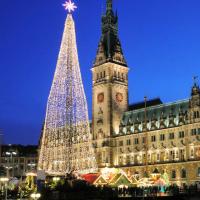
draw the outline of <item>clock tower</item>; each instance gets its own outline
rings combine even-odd
[[[92,129],[94,144],[95,145],[97,162],[99,167],[110,167],[113,165],[112,156],[112,148],[114,144],[112,140],[113,137],[118,134],[120,121],[122,115],[128,108],[128,68],[122,50],[118,35],[118,18],[116,14],[114,14],[112,7],[112,0],[107,0],[106,10],[106,14],[102,16],[102,33],[100,41],[98,47],[96,58],[94,62],[92,70],[93,80],[93,86],[92,125]]]

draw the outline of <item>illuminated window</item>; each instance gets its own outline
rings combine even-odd
[[[175,152],[174,151],[170,151],[170,158],[171,160],[175,160]]]
[[[127,164],[130,164],[130,156],[127,156],[126,160]]]
[[[134,126],[131,126],[131,129],[130,129],[133,134],[134,132]]]
[[[160,159],[160,154],[158,152],[157,157],[157,161],[161,160]]]
[[[127,128],[125,127],[124,126],[123,130],[122,130],[125,135],[127,132]]]
[[[123,161],[123,159],[120,155],[119,159],[119,163],[122,163]]]
[[[180,152],[180,158],[181,160],[185,160],[185,153],[184,149],[181,149]]]

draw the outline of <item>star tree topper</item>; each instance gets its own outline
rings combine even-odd
[[[70,13],[76,9],[77,7],[74,2],[73,2],[70,0],[66,1],[63,5],[65,8],[66,11],[67,9],[69,13]]]

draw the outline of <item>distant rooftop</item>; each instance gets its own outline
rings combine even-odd
[[[5,156],[5,152],[11,152],[13,151],[17,153],[17,156],[22,156],[22,157],[26,156],[24,157],[29,156],[37,156],[38,151],[37,153],[38,146],[36,145],[29,145],[25,146],[21,145],[2,145],[2,155],[0,156]]]
[[[148,107],[155,106],[163,104],[163,103],[160,98],[156,98],[148,100],[147,99],[146,106]],[[142,102],[139,102],[129,105],[129,111],[131,111],[139,109],[145,108],[145,101],[140,101]]]

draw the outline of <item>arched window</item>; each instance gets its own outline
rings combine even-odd
[[[197,118],[199,118],[200,117],[199,112],[198,110],[197,112]]]
[[[177,178],[176,177],[176,171],[174,170],[172,170],[171,177],[173,179]]]
[[[105,70],[103,75],[104,79],[106,75]]]
[[[186,178],[187,174],[185,169],[182,169],[181,172],[181,178]]]

